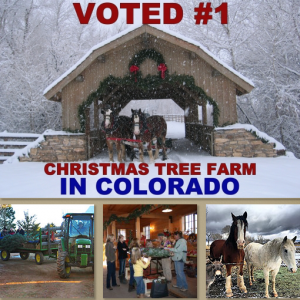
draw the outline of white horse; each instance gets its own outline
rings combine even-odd
[[[286,237],[284,238],[277,238],[269,242],[264,245],[257,243],[250,243],[245,249],[245,258],[247,265],[249,277],[250,285],[252,285],[252,280],[254,281],[253,271],[254,267],[263,268],[265,283],[265,297],[269,298],[268,288],[269,284],[269,273],[271,270],[272,280],[272,286],[274,297],[278,297],[275,287],[275,280],[276,276],[279,271],[282,260],[287,266],[289,272],[296,273],[297,267],[295,257],[295,253],[296,249],[294,244],[296,237],[291,240]]]

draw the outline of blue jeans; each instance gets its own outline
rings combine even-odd
[[[130,272],[130,276],[129,285],[133,286],[134,284],[134,274],[133,263],[132,265],[131,260],[129,260]]]
[[[115,262],[116,261],[112,262],[107,261],[107,280],[106,287],[109,288],[110,288],[110,279],[112,279],[112,286],[116,286],[117,285],[115,271],[116,271]]]
[[[125,269],[126,259],[119,259],[119,276],[123,275],[124,273],[125,275]]]
[[[143,280],[143,276],[135,277],[134,275],[134,278],[136,282],[137,286],[136,284],[136,289],[137,295],[145,294],[145,285]]]
[[[179,288],[183,288],[188,289],[188,287],[186,277],[184,271],[184,262],[182,261],[174,261],[176,274],[176,279],[177,283],[176,284]]]

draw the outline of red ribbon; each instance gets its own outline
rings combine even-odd
[[[130,72],[133,73],[134,72],[136,76],[136,72],[139,71],[139,67],[135,65],[132,65],[130,68]],[[137,78],[135,76],[135,82],[137,82]]]
[[[163,63],[161,63],[158,67],[158,71],[161,71],[161,78],[164,79],[165,77],[165,72],[167,69],[166,65]]]

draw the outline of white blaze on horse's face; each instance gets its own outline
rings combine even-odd
[[[280,248],[280,255],[283,261],[286,265],[289,271],[293,273],[296,273],[297,271],[297,266],[295,256],[296,249],[294,243],[293,244],[292,240],[286,239],[285,241],[285,238]]]
[[[138,135],[140,134],[139,123],[139,116],[138,114],[134,114],[133,118],[134,122],[134,135]]]
[[[243,249],[245,244],[244,227],[244,222],[241,220],[237,220],[237,230],[238,228],[237,237],[237,245],[238,249]]]
[[[107,109],[105,112],[105,128],[108,128],[109,127],[111,123],[110,118],[110,114],[111,116],[112,111],[111,109]]]

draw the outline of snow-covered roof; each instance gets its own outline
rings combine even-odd
[[[239,79],[240,79],[245,83],[247,87],[242,87],[249,93],[254,87],[253,82],[231,67],[222,61],[205,47],[200,43],[182,35],[169,29],[164,26],[146,25],[139,24],[131,26],[125,30],[98,44],[93,47],[76,63],[68,70],[52,83],[44,90],[43,94],[49,99],[55,95],[58,91],[50,91],[62,81],[65,80],[64,84],[61,88],[68,84],[72,80],[74,79],[76,75],[71,76],[74,71],[84,62],[97,50],[106,45],[142,27],[144,27],[147,33],[147,28],[154,28],[162,32],[175,37],[197,47],[202,50],[202,52],[212,59],[218,64],[217,69],[223,74],[224,72],[223,68],[233,74]],[[93,60],[89,60],[89,64],[92,63]]]

